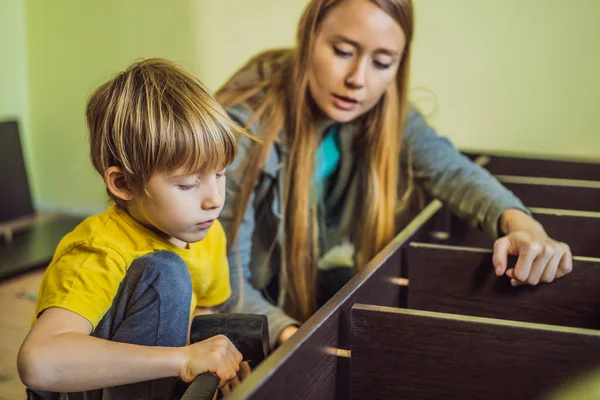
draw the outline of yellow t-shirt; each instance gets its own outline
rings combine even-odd
[[[198,306],[209,307],[222,303],[230,297],[231,293],[228,262],[226,252],[226,236],[220,223],[216,220],[203,241],[189,244],[188,248],[184,249],[170,243],[136,221],[124,210],[113,205],[106,211],[88,218],[62,239],[58,246],[51,263],[45,272],[39,293],[34,320],[46,309],[52,307],[61,307],[76,313],[90,321],[95,328],[111,306],[120,284],[133,261],[138,258],[154,251],[165,250],[178,254],[188,266],[192,282],[193,292],[190,313]]]

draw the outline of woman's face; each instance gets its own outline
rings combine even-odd
[[[312,97],[325,116],[338,122],[348,122],[362,115],[374,107],[390,84],[394,81],[406,43],[405,35],[400,26],[390,15],[369,0],[344,0],[332,9],[323,20],[319,29],[309,67],[309,90]]]

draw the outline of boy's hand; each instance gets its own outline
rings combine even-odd
[[[240,368],[240,364],[243,358],[241,354],[226,336],[222,335],[217,335],[206,340],[184,347],[184,354],[185,358],[184,365],[180,373],[180,378],[186,382],[190,382],[197,376],[203,373],[209,372],[217,375],[220,380],[219,384],[219,388],[221,388],[236,376]]]
[[[229,396],[236,387],[240,385],[243,380],[251,374],[251,370],[249,364],[246,362],[242,362],[239,370],[236,377],[228,383],[223,387],[221,388],[221,392],[224,397]]]

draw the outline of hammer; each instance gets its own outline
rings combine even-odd
[[[195,343],[220,334],[225,335],[241,353],[244,361],[260,362],[267,356],[269,347],[268,324],[266,316],[253,314],[211,314],[197,316],[193,319],[190,334],[190,342]],[[215,374],[205,373],[196,377],[189,386],[180,400],[212,400],[216,392],[219,380]]]

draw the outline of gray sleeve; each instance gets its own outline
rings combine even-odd
[[[407,119],[404,141],[405,150],[410,152],[415,179],[422,181],[425,188],[431,195],[444,203],[458,217],[465,220],[472,226],[482,228],[493,240],[498,237],[498,221],[503,212],[509,209],[519,209],[530,215],[530,213],[518,198],[486,170],[474,163],[455,149],[448,139],[438,136],[434,130],[428,125],[421,114],[415,110],[410,110]]]
[[[254,207],[255,193],[253,193],[246,210],[235,242],[231,244],[231,249],[228,255],[230,270],[230,278],[232,294],[228,304],[237,304],[241,295],[242,299],[240,312],[266,315],[268,319],[270,341],[272,349],[279,335],[284,328],[290,325],[300,325],[297,321],[286,315],[282,309],[272,304],[264,298],[260,291],[254,288],[250,281],[250,262],[252,254],[252,243],[255,226],[255,211]],[[226,192],[226,202],[220,217],[221,222],[228,238],[231,237],[235,215],[241,187],[244,181],[243,171],[239,168],[245,161],[251,148],[255,143],[245,136],[241,136],[238,141],[238,154],[235,160],[228,169]],[[249,110],[239,107],[227,111],[233,120],[243,127],[248,117]],[[255,132],[256,128],[249,131]]]

